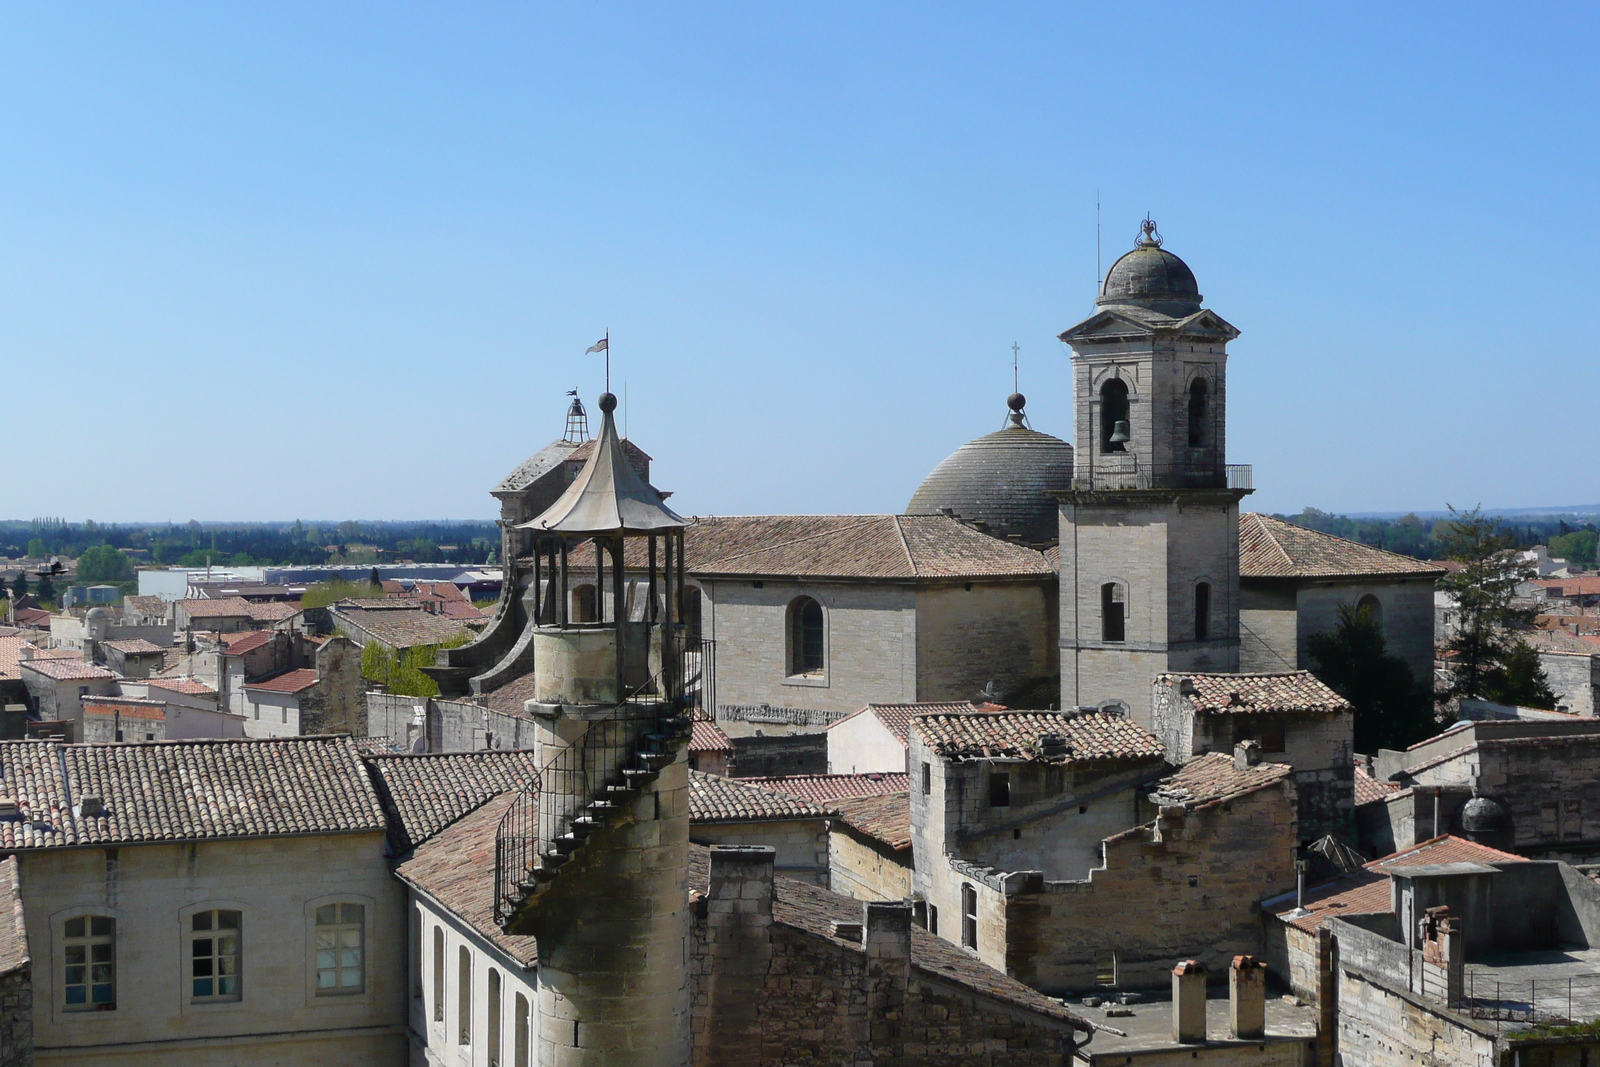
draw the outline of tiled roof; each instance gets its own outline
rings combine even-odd
[[[1402,788],[1398,783],[1380,781],[1370,776],[1361,765],[1357,764],[1354,769],[1354,799],[1357,806],[1374,801],[1381,800]]]
[[[17,800],[20,818],[0,820],[0,850],[65,846],[78,844],[78,834],[67,806],[61,751],[64,746],[52,741],[0,741],[0,792]]]
[[[1353,712],[1353,706],[1309,671],[1262,673],[1220,673],[1166,674],[1157,676],[1157,683],[1176,681],[1196,711],[1203,714],[1310,713],[1331,713]]]
[[[803,800],[819,803],[826,803],[839,798],[876,796],[907,792],[909,788],[909,775],[905,773],[879,772],[849,774],[822,774],[740,778],[740,781],[785,793]]]
[[[1327,918],[1347,918],[1354,915],[1389,914],[1392,909],[1391,879],[1387,871],[1392,868],[1425,864],[1446,864],[1460,862],[1475,862],[1489,865],[1526,861],[1523,857],[1449,835],[1445,835],[1368,863],[1358,870],[1305,890],[1303,904],[1309,914],[1296,918],[1288,917],[1296,906],[1293,892],[1266,904],[1266,909],[1285,921],[1307,931],[1315,931]]]
[[[20,677],[18,665],[22,650],[28,643],[23,637],[14,635],[0,636],[0,678],[16,679]]]
[[[48,627],[52,613],[45,609],[28,607],[16,609],[15,616],[17,623],[24,626],[41,627]]]
[[[315,685],[318,680],[318,671],[310,668],[302,668],[284,672],[267,679],[246,683],[245,688],[270,692],[287,693],[298,693]]]
[[[965,714],[988,713],[1007,710],[1003,705],[986,703],[977,705],[966,701],[946,702],[896,703],[870,703],[860,711],[830,726],[830,730],[858,715],[873,714],[903,745],[908,743],[909,731],[913,719],[921,715],[936,714]]]
[[[464,603],[456,601],[443,601],[438,614],[445,618],[467,621],[483,620],[489,617],[487,613],[469,603]]]
[[[274,635],[270,632],[263,630],[255,630],[234,634],[222,635],[227,655],[242,655],[271,643]]]
[[[1436,565],[1313,530],[1259,513],[1240,514],[1240,577],[1245,578],[1345,577],[1392,575],[1420,577],[1441,575],[1443,571]]]
[[[531,670],[513,678],[498,688],[491,691],[482,698],[490,709],[504,714],[526,718],[525,702],[535,697],[535,672]]]
[[[216,696],[217,692],[209,686],[192,678],[163,678],[151,678],[146,680],[150,686],[182,694],[198,696]]]
[[[896,850],[910,849],[912,842],[909,813],[909,792],[900,792],[876,796],[841,797],[829,803],[838,810],[840,820],[858,831],[883,843]]]
[[[496,925],[494,913],[494,874],[496,858],[496,832],[499,822],[517,794],[506,791],[447,827],[421,845],[395,869],[398,876],[472,926],[479,933],[526,968],[537,963],[536,940],[530,936],[508,936]]]
[[[731,779],[691,770],[689,804],[691,822],[734,822],[741,821],[827,818],[831,811],[783,793]]]
[[[94,665],[80,659],[35,658],[20,662],[19,667],[24,670],[31,670],[57,681],[90,680],[103,680],[114,679],[118,676],[111,671]]]
[[[35,660],[64,660],[81,661],[85,659],[82,649],[58,648],[33,648],[30,659]]]
[[[1583,576],[1577,577],[1542,579],[1536,579],[1533,584],[1545,588],[1551,596],[1564,597],[1600,594],[1600,576]]]
[[[296,602],[248,602],[250,617],[257,622],[277,622],[292,618],[301,612],[301,606]]]
[[[520,465],[492,489],[490,493],[518,491],[525,488],[569,459],[577,446],[570,442],[556,441],[542,449]]]
[[[973,957],[970,953],[915,925],[911,930],[911,965],[921,977],[944,981],[1011,1007],[1028,1010],[1084,1032],[1091,1032],[1091,1025],[1067,1008],[1062,1001],[1049,998]],[[853,951],[862,951],[860,945],[833,937],[835,923],[863,923],[864,902],[777,874],[774,878],[773,921]],[[710,849],[690,844],[689,879],[692,899],[705,897],[709,881]]]
[[[0,975],[10,974],[30,963],[21,896],[19,891],[18,862],[15,856],[9,856],[0,861]]]
[[[351,739],[362,756],[395,754],[401,752],[400,748],[394,740],[386,736],[372,735],[374,736],[354,737]]]
[[[687,528],[685,538],[687,569],[696,574],[819,578],[946,579],[997,577],[1054,577],[1054,569],[1040,552],[988,536],[944,515],[778,515],[700,518]]]
[[[420,645],[440,644],[455,638],[466,629],[461,623],[424,612],[419,609],[401,610],[346,610],[341,607],[333,610],[333,615],[385,645],[396,648],[408,648]]]
[[[240,597],[221,597],[204,599],[186,599],[176,602],[176,606],[182,608],[190,619],[251,617],[251,604]]]
[[[83,701],[83,707],[86,714],[99,714],[108,716],[119,715],[124,718],[134,718],[157,721],[166,719],[166,704],[161,701],[152,701],[129,698],[104,698],[86,697]]]
[[[142,638],[135,639],[107,641],[103,642],[107,647],[117,650],[125,655],[160,654],[166,650],[162,647]]]
[[[695,720],[692,725],[692,736],[688,747],[690,752],[704,752],[733,751],[734,747],[728,735],[714,722],[703,720]]]
[[[1589,634],[1578,635],[1560,629],[1527,631],[1517,635],[1527,644],[1541,652],[1560,652],[1592,655],[1600,653],[1600,636]],[[1591,623],[1600,621],[1591,619]]]
[[[124,613],[143,617],[166,617],[169,610],[165,601],[159,596],[145,596],[133,595],[124,598]]]
[[[537,768],[532,750],[478,751],[453,753],[368,755],[365,760],[387,795],[386,802],[397,817],[395,832],[397,850],[402,852],[415,847],[504,791],[519,789],[531,779]]]
[[[1151,799],[1159,804],[1181,805],[1192,810],[1231,800],[1279,783],[1291,775],[1293,768],[1289,764],[1262,763],[1240,769],[1231,754],[1211,753],[1196,757],[1183,765],[1178,772],[1158,782]]]
[[[1091,711],[1072,714],[1045,712],[1004,712],[985,715],[938,715],[918,717],[914,726],[935,753],[947,759],[1002,758],[1049,762],[1066,762],[1161,759],[1165,752],[1158,739],[1125,718],[1108,712]],[[1067,746],[1066,755],[1045,757],[1041,752],[1041,739],[1048,734],[1061,737]]]

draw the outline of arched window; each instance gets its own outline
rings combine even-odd
[[[825,662],[824,619],[821,606],[815,599],[808,597],[799,597],[789,607],[790,651],[790,675],[816,674],[823,671]]]
[[[1101,586],[1102,640],[1109,642],[1120,642],[1125,640],[1126,599],[1121,583],[1109,582]]]
[[[1363,616],[1375,626],[1381,635],[1384,631],[1384,614],[1382,604],[1375,595],[1368,594],[1361,597],[1357,602],[1356,609],[1358,616]]]
[[[110,1011],[116,1008],[115,952],[116,919],[105,916],[79,916],[65,920],[63,931],[63,970],[64,1010],[69,1011]]]
[[[490,968],[488,974],[488,993],[486,1034],[487,1050],[487,1062],[490,1067],[501,1067],[501,981],[500,972],[494,968]]]
[[[1101,388],[1101,418],[1100,437],[1102,452],[1125,452],[1124,441],[1113,441],[1119,423],[1128,423],[1129,417],[1128,385],[1119,379],[1110,379]],[[1129,433],[1129,426],[1123,425],[1124,434]]]
[[[433,1005],[433,1020],[443,1023],[445,1008],[445,982],[446,972],[445,937],[442,928],[435,926],[433,932],[432,975]]]
[[[1197,583],[1194,588],[1194,627],[1195,641],[1206,641],[1209,636],[1209,623],[1211,611],[1211,587],[1209,582],[1202,581]]]
[[[518,993],[515,998],[514,1041],[514,1067],[530,1067],[530,1005],[523,993]]]
[[[470,1044],[471,1038],[472,991],[472,964],[470,950],[465,946],[461,946],[458,955],[458,1042],[461,1046]]]
[[[698,643],[702,637],[702,593],[698,586],[684,586],[681,595],[681,617],[687,627],[687,635],[690,643]]]
[[[598,621],[595,586],[586,584],[578,586],[571,591],[570,619],[575,623],[590,623]]]
[[[1204,447],[1206,434],[1208,387],[1204,378],[1197,378],[1191,385],[1189,392],[1188,411],[1188,443],[1190,447]]]

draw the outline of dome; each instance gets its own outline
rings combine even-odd
[[[1194,274],[1181,258],[1163,249],[1153,224],[1147,224],[1136,247],[1118,259],[1106,274],[1097,303],[1099,307],[1115,305],[1133,305],[1175,317],[1187,316],[1200,310],[1202,299]]]
[[[1479,796],[1469,799],[1463,806],[1459,815],[1462,831],[1469,834],[1498,832],[1510,829],[1512,824],[1509,813],[1502,803],[1489,798]]]
[[[86,620],[101,620],[110,618],[110,613],[105,607],[93,607],[86,612],[85,617]]]
[[[1055,542],[1059,526],[1057,502],[1052,494],[1072,488],[1073,447],[1062,439],[1027,428],[1020,410],[1022,397],[1017,395],[1008,427],[964,444],[942,462],[921,483],[906,508],[906,514],[939,514],[947,509],[960,520],[985,523],[991,532],[1037,545]]]

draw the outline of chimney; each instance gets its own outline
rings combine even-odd
[[[703,1061],[712,1067],[759,1061],[763,1046],[761,999],[750,991],[759,989],[772,964],[772,902],[775,850],[772,846],[713,846],[710,851],[710,867],[702,943],[711,979],[704,990],[706,1017],[716,1020],[715,1055],[707,1055],[707,1034],[695,1034],[696,1063]]]
[[[1265,965],[1249,955],[1238,955],[1232,959],[1229,976],[1229,1037],[1238,1040],[1254,1040],[1262,1038],[1265,1032]]]
[[[1179,962],[1172,972],[1172,1041],[1177,1044],[1203,1044],[1207,1037],[1206,1012],[1206,972],[1203,964],[1194,960]]]
[[[1261,756],[1261,747],[1259,742],[1253,739],[1247,739],[1236,744],[1234,748],[1234,761],[1236,769],[1245,770],[1258,764]]]
[[[101,817],[104,813],[102,799],[95,795],[83,795],[79,800],[77,807],[77,813],[79,817]]]
[[[775,849],[771,846],[714,846],[710,852],[710,871],[707,900],[710,921],[715,924],[731,922],[741,925],[769,925],[771,920],[772,897],[775,859]]]
[[[868,902],[864,903],[865,927],[864,947],[870,966],[874,966],[909,977],[911,953],[911,904],[906,901]]]

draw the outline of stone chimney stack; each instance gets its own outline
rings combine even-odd
[[[1258,764],[1261,756],[1261,747],[1258,741],[1251,739],[1247,739],[1236,744],[1234,750],[1234,761],[1236,769],[1245,770]]]
[[[1257,1040],[1265,1035],[1265,975],[1266,965],[1250,955],[1239,955],[1234,957],[1230,967],[1229,980],[1230,1005],[1229,1010],[1229,1033],[1231,1038],[1238,1040]]]
[[[911,957],[911,907],[908,901],[868,902],[864,905],[865,920],[864,947],[870,966],[885,973],[909,977]]]
[[[1206,971],[1204,965],[1194,960],[1179,962],[1172,972],[1172,1041],[1178,1044],[1196,1044],[1205,1042],[1207,1035],[1206,1010]]]
[[[772,954],[771,935],[775,849],[770,846],[715,846],[711,849],[707,899],[705,903],[705,985],[707,1004],[693,1034],[693,1062],[711,1067],[732,1067],[758,1061],[763,1047],[759,1015],[761,985],[770,967]],[[704,1029],[714,1021],[715,1036]]]

